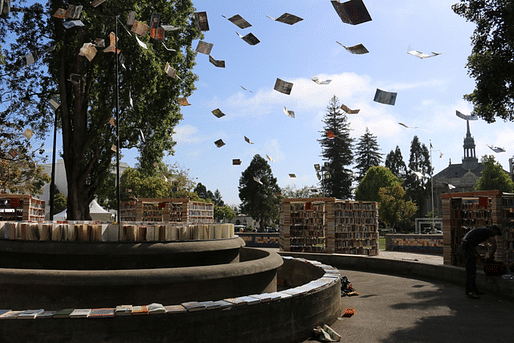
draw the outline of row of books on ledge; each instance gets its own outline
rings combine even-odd
[[[92,241],[96,242],[119,241],[135,242],[201,240],[234,238],[234,224],[200,224],[178,223],[165,223],[153,224],[137,222],[125,222],[120,225],[91,222],[75,222],[69,223],[47,222],[0,222],[0,238],[11,240],[46,241]]]
[[[331,266],[323,264],[317,261],[312,261],[301,258],[294,258],[285,256],[284,260],[297,260],[301,262],[312,264],[325,271],[324,275],[320,278],[303,285],[296,287],[287,289],[277,292],[257,294],[213,301],[190,301],[175,305],[163,305],[159,303],[153,303],[146,305],[121,305],[111,308],[67,308],[54,311],[42,309],[16,310],[4,309],[0,309],[0,320],[5,319],[33,319],[56,318],[111,318],[127,316],[152,315],[161,314],[176,314],[212,310],[228,310],[244,306],[281,301],[282,300],[306,295],[321,291],[334,285],[339,281],[341,277],[339,271],[335,268]]]

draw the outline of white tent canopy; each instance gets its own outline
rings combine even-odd
[[[101,221],[112,221],[113,217],[113,214],[109,212],[104,209],[98,204],[96,200],[93,200],[90,204],[89,206],[90,210],[90,215],[92,220]],[[67,210],[65,210],[53,216],[54,220],[67,220]]]

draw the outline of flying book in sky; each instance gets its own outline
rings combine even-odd
[[[374,101],[377,102],[394,106],[396,101],[397,93],[395,92],[388,92],[381,90],[377,88],[374,98]]]
[[[52,16],[59,19],[64,19],[66,15],[66,10],[62,8],[58,8],[54,14]],[[1,10],[1,6],[0,8]]]
[[[416,171],[412,171],[414,175],[415,174],[418,178],[422,178],[421,179],[426,177],[423,173]]]
[[[134,24],[135,20],[136,12],[134,11],[130,11],[127,18],[127,24],[128,26],[132,26]]]
[[[109,37],[110,45],[102,51],[105,53],[108,53],[117,51],[117,53],[120,53],[122,51],[119,49],[116,50],[116,43],[118,39],[115,34],[114,32],[110,32]]]
[[[244,136],[245,141],[250,144],[255,144],[252,142],[251,141],[247,136]]]
[[[276,81],[274,88],[274,90],[275,90],[284,94],[290,95],[291,91],[292,91],[293,83],[281,80],[280,78],[277,78]]]
[[[253,93],[253,91],[247,89],[241,85],[240,86],[242,89],[251,93]]]
[[[407,53],[411,55],[419,58],[422,59],[438,56],[439,55],[443,53],[431,52],[430,55],[417,50],[411,50],[409,46]]]
[[[290,173],[289,176],[291,178],[296,178],[296,175],[294,173]]]
[[[253,26],[251,24],[238,14],[235,15],[227,19],[240,28],[243,29]],[[226,18],[225,16],[222,17]]]
[[[449,183],[444,183],[444,184],[447,188],[451,190],[451,189],[455,189],[456,187],[453,185]]]
[[[214,142],[214,144],[219,148],[220,148],[225,145],[225,144],[222,139],[220,139]]]
[[[166,61],[165,72],[169,77],[174,78],[175,78],[176,74],[176,69],[172,68],[168,61],[167,63]]]
[[[94,43],[95,47],[100,48],[105,48],[105,39],[101,38],[96,38]]]
[[[352,0],[342,3],[338,0],[332,0],[331,2],[333,6],[340,18],[343,22],[348,24],[355,25],[366,22],[372,20],[371,17],[362,0]]]
[[[175,52],[176,50],[177,49],[169,48],[164,44],[164,42],[161,42],[161,43],[167,51]]]
[[[107,0],[93,0],[91,3],[92,6],[96,8],[98,6]]]
[[[404,126],[402,127],[413,129],[417,129],[417,127],[412,127],[408,126],[405,124],[400,122],[399,125]]]
[[[351,109],[347,106],[343,104],[341,105],[341,109],[347,113],[348,114],[358,114],[360,111],[360,109],[353,110]]]
[[[210,55],[210,53],[213,47],[213,45],[212,43],[208,43],[203,41],[199,41],[197,46],[196,51],[207,55]]]
[[[188,102],[187,98],[183,97],[178,99],[178,102],[180,106],[188,106],[192,105]]]
[[[473,113],[470,115],[466,115],[457,110],[456,111],[456,116],[457,116],[462,119],[467,120],[471,120],[473,121],[478,120],[478,115],[477,117],[475,113]]]
[[[211,55],[209,55],[209,59],[210,63],[211,63],[215,66],[221,68],[225,68],[225,61],[223,60],[218,60],[214,59]]]
[[[142,42],[137,36],[135,36],[136,42],[137,40],[138,45],[145,49],[148,49],[148,45],[147,47],[146,43]]]
[[[343,47],[349,52],[353,54],[365,54],[370,52],[365,48],[363,44],[359,44],[349,47],[348,47],[337,41],[336,42]]]
[[[72,5],[68,5],[68,9],[66,11],[65,18],[68,19],[79,19],[82,11],[83,7],[82,5],[76,5],[78,6]]]
[[[255,45],[259,43],[260,43],[260,41],[256,36],[251,33],[246,34],[248,35],[243,36],[237,32],[236,33],[237,35],[246,42],[251,45]]]
[[[23,55],[23,59],[25,59],[25,66],[28,66],[34,63],[36,59],[35,55],[31,52],[30,52],[24,56]]]
[[[207,14],[204,10],[204,12],[195,12],[195,22],[197,26],[197,28],[201,31],[209,31],[209,26],[208,21]]]
[[[161,25],[162,28],[166,31],[175,31],[180,29],[180,27],[176,27],[172,25]]]
[[[148,33],[149,27],[146,23],[139,21],[135,20],[132,26],[131,31],[141,36],[145,36]]]
[[[27,128],[23,133],[23,137],[24,135],[29,141],[33,135],[33,131],[31,129]]]
[[[96,56],[97,50],[94,44],[92,43],[84,43],[82,47],[80,48],[79,53],[80,56],[84,56],[89,60],[87,61],[92,61],[92,59]]]
[[[496,153],[501,153],[507,151],[504,148],[495,146],[491,146],[486,144],[488,147]]]
[[[281,17],[276,18],[266,15],[269,18],[275,21],[281,22],[287,24],[292,25],[298,22],[303,20],[303,18],[301,18],[295,15],[287,13],[285,13],[280,16]]]
[[[72,20],[70,21],[65,21],[63,22],[63,26],[67,29],[68,29],[75,27],[83,27],[85,26],[83,22],[79,20]]]
[[[55,98],[51,98],[49,102],[51,106],[54,110],[54,111],[58,109],[60,105],[60,104]]]
[[[272,158],[268,155],[266,153],[266,156],[270,162],[276,162],[272,159],[274,158]]]
[[[294,111],[288,110],[287,109],[284,105],[283,109],[284,113],[289,116],[293,118],[295,118],[295,114]]]
[[[322,81],[321,82],[317,76],[313,76],[312,78],[311,76],[311,80],[316,83],[320,85],[326,85],[331,84],[329,83],[333,80],[329,79]]]
[[[226,115],[218,108],[212,111],[212,113],[218,118],[220,118]]]
[[[241,160],[239,159],[233,159],[232,162],[233,165],[241,165]]]

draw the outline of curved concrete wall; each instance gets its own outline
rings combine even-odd
[[[316,260],[336,267],[339,269],[348,269],[394,275],[399,275],[414,278],[419,278],[439,280],[462,286],[465,286],[465,269],[461,267],[442,265],[425,264],[418,262],[376,258],[363,256],[330,254],[302,253],[281,252],[280,255]],[[477,270],[477,287],[482,290],[492,292],[512,300],[514,300],[514,282],[511,280],[505,280],[499,277],[487,277],[481,270]]]
[[[245,248],[241,249],[242,262],[217,265],[173,268],[110,270],[58,270],[14,269],[0,268],[0,308],[22,308],[111,307],[122,304],[148,304],[154,302],[173,304],[191,300],[207,300],[219,297],[235,297],[246,294],[276,291],[276,281],[277,269],[283,264],[282,259],[278,254],[260,250],[247,253]]]
[[[103,270],[126,269],[169,268],[222,264],[238,262],[240,249],[245,243],[241,238],[235,237],[226,239],[186,241],[156,242],[87,242],[65,241],[60,242],[42,241],[0,240],[0,268],[48,269],[63,270]]]
[[[163,314],[95,319],[83,318],[17,320],[0,320],[0,336],[3,342],[132,342],[151,342],[200,343],[204,342],[293,343],[302,341],[311,336],[313,328],[320,325],[333,323],[341,313],[340,278],[338,271],[329,266],[302,259],[294,260],[286,257],[278,275],[288,284],[295,284],[302,280],[311,280],[306,284],[271,294],[276,296],[280,295],[280,300],[263,302],[252,305],[233,306],[228,309],[205,310],[197,312],[188,312],[180,314]],[[255,249],[243,249],[242,255],[252,258],[262,256],[263,252]],[[219,295],[210,299],[220,299]],[[281,259],[278,254],[271,253]]]

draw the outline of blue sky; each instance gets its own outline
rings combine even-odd
[[[238,189],[239,179],[255,154],[268,155],[275,161],[269,163],[280,187],[293,186],[297,188],[316,185],[318,181],[312,165],[322,162],[320,143],[323,117],[330,99],[335,95],[350,108],[362,110],[356,115],[348,115],[352,137],[358,139],[368,129],[376,136],[384,157],[398,145],[407,164],[411,140],[416,134],[422,143],[433,146],[433,163],[436,174],[450,163],[461,163],[467,123],[455,115],[456,110],[469,115],[472,106],[461,98],[473,90],[474,82],[467,74],[465,64],[471,49],[470,39],[474,26],[452,12],[451,6],[457,0],[399,0],[393,1],[363,0],[373,20],[354,26],[341,21],[329,0],[262,1],[252,0],[198,0],[193,2],[197,11],[207,11],[210,27],[203,40],[214,45],[211,54],[216,60],[225,60],[227,68],[217,68],[210,63],[207,55],[198,54],[194,71],[199,77],[196,91],[188,100],[191,106],[182,107],[183,119],[177,127],[173,138],[177,143],[174,156],[165,157],[165,162],[178,164],[189,171],[190,176],[213,191],[219,190],[226,204],[239,204]],[[477,156],[493,153],[506,170],[514,139],[513,124],[500,121],[490,125],[481,120],[471,122],[471,132],[475,139]],[[377,88],[398,93],[395,107],[372,101]],[[266,15],[276,18],[287,11],[304,19],[292,26],[270,20]],[[291,95],[286,95],[273,90],[276,78],[294,83]],[[408,47],[425,52],[443,52],[440,56],[423,60],[407,54]],[[352,55],[336,42],[349,46],[362,43],[370,52],[364,55]],[[253,25],[242,30],[226,19],[238,13]],[[236,31],[243,35],[251,32],[261,40],[259,44],[252,47],[239,38]],[[135,166],[135,154],[131,151],[122,151],[126,163]],[[329,85],[319,85],[310,80],[312,76],[333,80]],[[508,152],[495,154],[486,144],[504,147]],[[227,116],[217,119],[210,111],[220,108]],[[283,114],[283,106],[295,112],[295,119]],[[226,146],[217,148],[213,142],[222,138]],[[231,165],[234,158],[243,160],[240,166]],[[419,129],[410,129],[400,126],[399,122]],[[244,136],[249,137],[254,144],[244,142]],[[289,177],[290,172],[296,174],[295,180]]]

